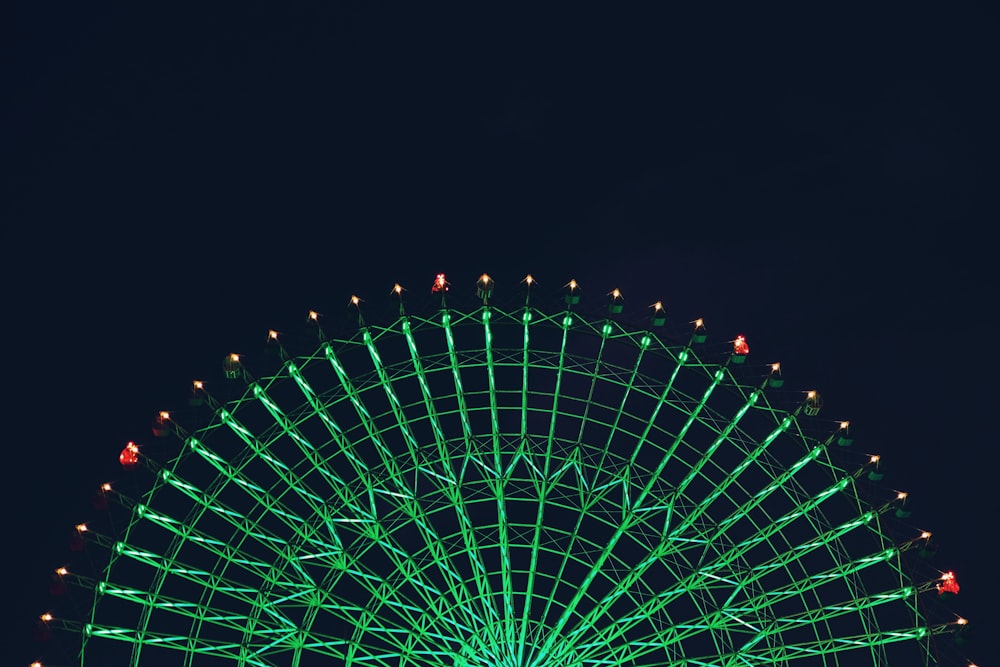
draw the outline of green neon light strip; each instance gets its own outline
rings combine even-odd
[[[667,453],[663,456],[649,480],[633,502],[631,511],[616,530],[559,618],[548,639],[536,655],[532,667],[542,664],[547,660],[554,645],[559,641],[565,627],[596,577],[623,535],[634,523],[636,514],[641,510],[656,481],[662,473],[674,452],[702,410],[723,376],[721,371],[714,374],[713,381],[703,395],[698,405],[689,416]],[[636,447],[635,459],[639,449],[646,440],[663,402],[661,401],[657,406]],[[621,593],[615,590],[606,600],[592,610],[603,614],[605,610]],[[591,612],[581,620],[581,624],[590,623],[595,617]],[[582,630],[577,628],[569,632],[570,639],[579,636]],[[672,380],[680,369],[679,364],[674,370]],[[672,385],[672,381],[664,392],[664,397]],[[617,589],[623,593],[625,589]]]
[[[494,605],[489,584],[487,580],[487,568],[483,560],[481,550],[477,542],[471,520],[467,512],[457,512],[465,546],[465,551],[471,566],[480,604],[483,608],[483,616],[493,622],[487,622],[482,626],[492,630],[500,616]],[[466,451],[471,453],[475,451],[473,435],[469,417],[457,354],[455,347],[450,314],[445,310],[441,318],[447,342],[449,358],[465,443]],[[491,639],[494,643],[499,639],[492,635]],[[478,461],[478,456],[472,460]],[[500,474],[498,470],[494,474]]]
[[[498,521],[501,568],[501,585],[503,601],[503,618],[512,619],[516,617],[514,600],[510,538],[510,523],[508,518],[507,503],[503,489],[503,479],[506,475],[497,477],[492,485],[495,492]],[[497,399],[496,372],[493,351],[493,337],[490,325],[491,310],[483,307],[482,318],[484,333],[484,345],[486,354],[490,409],[491,439],[493,454],[493,467],[500,472],[503,468],[501,453],[501,441]],[[507,624],[503,628],[504,636],[496,638],[508,646],[514,646],[515,640],[514,626]]]
[[[325,349],[326,356],[336,373],[337,377],[355,409],[395,488],[397,493],[387,492],[384,497],[395,503],[411,520],[418,528],[425,544],[431,553],[434,562],[446,581],[454,581],[451,591],[461,601],[458,609],[464,618],[463,626],[478,627],[483,625],[483,619],[474,611],[472,601],[457,575],[453,566],[449,565],[451,558],[444,550],[440,538],[434,533],[432,525],[414,501],[412,490],[407,488],[393,455],[380,437],[370,415],[359,398],[358,392],[334,353],[332,347],[327,345]],[[443,596],[436,598],[432,595],[430,603],[432,608],[440,610],[443,616],[442,602]],[[434,588],[429,583],[419,588]],[[359,632],[364,632],[364,626],[359,624]],[[405,559],[409,554],[399,553]]]
[[[572,639],[587,631],[589,627],[608,612],[612,605],[644,576],[651,566],[665,556],[673,547],[671,540],[677,535],[683,532],[693,519],[693,512],[678,526],[664,536],[618,585],[603,597],[575,626],[567,635]],[[712,455],[725,440],[757,399],[758,394],[754,393],[737,413],[682,481],[675,492],[675,497],[682,495],[690,483],[702,469]],[[665,466],[665,460],[672,455],[721,379],[722,375],[721,370],[715,374],[713,382],[705,392],[699,405],[691,414],[666,456],[656,470],[659,474]],[[644,497],[652,487],[651,482],[644,490],[644,494],[640,498]],[[771,437],[766,442],[775,439]],[[616,538],[621,536],[616,533]]]
[[[541,536],[544,524],[544,510],[548,495],[553,487],[550,481],[553,458],[554,437],[560,392],[565,366],[567,341],[571,315],[567,312],[563,319],[558,366],[554,391],[552,399],[551,417],[549,424],[539,492],[538,506],[532,533],[530,564],[525,595],[524,609],[521,618],[518,642],[518,656],[524,656],[527,649],[526,640],[532,604],[536,596],[535,590],[539,551],[541,547]],[[527,328],[524,339],[525,346],[524,355],[527,361],[529,354]]]
[[[798,580],[780,588],[767,590],[740,603],[723,606],[702,618],[694,618],[674,624],[675,632],[670,643],[678,643],[705,632],[742,631],[751,626],[743,618],[768,618],[768,610],[790,598],[799,597],[828,583],[837,591],[844,576],[884,562],[897,555],[894,549],[881,553],[839,566],[804,580]],[[857,598],[851,602],[828,606],[802,613],[800,617],[812,615],[814,623],[845,613],[855,613],[869,607],[892,602],[913,596],[913,588],[906,588],[887,594],[874,595],[868,598]],[[643,646],[656,650],[665,646],[662,638],[657,641],[656,634],[652,633],[629,642],[633,646]],[[769,630],[756,630],[761,639],[780,633],[782,619],[767,621],[776,624]],[[800,621],[795,617],[787,617],[786,626]],[[594,646],[601,649],[606,645],[599,640]]]
[[[381,531],[371,537],[384,547],[384,552],[399,571],[407,574],[421,604],[415,605],[397,590],[387,592],[382,586],[374,587],[379,578],[373,575],[360,581],[364,587],[371,589],[371,597],[381,606],[385,605],[397,608],[410,607],[436,610],[442,621],[471,633],[474,623],[456,618],[453,610],[443,606],[443,601],[449,598],[431,582],[418,574],[421,569],[406,550],[390,536]],[[365,481],[365,488],[372,489],[379,488],[380,483],[375,482],[367,465],[357,453],[336,422],[329,414],[325,406],[319,401],[316,393],[294,366],[290,366],[290,373],[341,452],[351,464],[354,474]],[[344,503],[353,509],[365,526],[378,526],[374,505],[368,511],[356,497],[347,497]],[[434,628],[426,628],[426,633],[413,632],[413,639],[416,644],[434,640]],[[316,607],[309,610],[304,621],[310,625],[315,621],[320,609]],[[458,585],[451,578],[445,581],[452,598],[456,596],[455,590]],[[412,349],[415,353],[414,343],[409,332],[409,322],[404,320],[403,326]],[[417,369],[423,388],[427,389],[426,380],[418,364]],[[327,344],[324,348],[324,355],[328,360],[333,351]],[[442,435],[436,417],[432,414],[437,433]],[[420,627],[419,618],[413,621],[414,628]],[[451,482],[445,489],[451,491],[456,487]],[[443,440],[438,440],[439,448],[444,446]],[[385,492],[386,497],[393,498],[397,497]],[[458,499],[457,494],[452,493],[452,499]]]
[[[578,475],[580,494],[580,508],[591,507],[612,493],[613,482],[596,489],[596,483],[602,478],[610,447],[622,415],[627,398],[635,379],[642,356],[641,350],[633,367],[629,381],[608,435],[602,455],[593,472],[594,485],[588,484],[582,474]],[[577,440],[582,442],[584,430],[596,387],[607,341],[607,334],[602,334],[591,377],[585,410],[578,433]],[[570,555],[576,551],[586,512],[579,512],[571,534],[570,542],[561,558],[556,577],[556,582],[562,582],[570,562]],[[548,618],[556,596],[554,591],[547,601],[541,618]],[[624,485],[623,492],[627,496],[628,488]]]
[[[606,645],[614,642],[634,627],[668,607],[671,602],[694,591],[707,588],[717,579],[724,568],[739,558],[743,552],[727,552],[712,562],[701,568],[691,572],[687,577],[666,589],[624,618],[619,619],[609,626],[612,630],[606,633],[596,633],[600,638],[600,644]],[[801,558],[816,549],[847,534],[857,528],[868,524],[875,516],[875,512],[870,512],[798,545],[753,568],[755,573],[751,580],[756,580],[773,571]],[[764,531],[772,533],[778,531],[769,525]],[[733,595],[742,590],[742,586],[737,586]],[[596,646],[595,641],[586,641],[589,646]],[[820,502],[814,498],[809,504]],[[582,654],[589,657],[587,651]]]
[[[297,445],[304,454],[314,450],[312,445],[291,423],[276,404],[268,398],[263,390],[255,385],[252,389],[254,394],[265,406],[276,422]],[[382,604],[394,607],[397,612],[416,621],[410,608],[414,606],[407,600],[401,599],[397,593],[391,597],[386,597],[380,593],[380,588],[368,583],[367,587],[375,599],[380,599]],[[336,532],[335,523],[341,519],[334,517],[323,509],[315,512],[321,519],[336,540],[338,549],[334,551],[336,560],[334,566],[346,567],[346,557],[343,551],[342,542]],[[308,502],[323,499],[308,489],[300,490],[299,485],[305,486],[301,479],[295,479],[295,490]],[[311,627],[318,613],[318,607],[314,606],[304,621],[305,627]],[[365,340],[381,373],[378,356],[372,345],[370,336],[366,331]],[[436,592],[428,583],[424,582],[416,588],[425,593],[423,602],[427,602],[426,592],[432,595]],[[343,493],[339,493],[340,499],[348,505],[362,509],[354,498],[345,498]],[[246,627],[246,640],[253,636],[254,624],[253,620]],[[383,373],[382,381],[392,399],[397,401]],[[397,560],[407,563],[407,571],[412,572],[416,570],[405,556]],[[413,440],[405,422],[399,422],[400,429]],[[394,544],[389,548],[396,553],[403,551],[401,546]],[[285,470],[285,466],[278,465],[280,475]],[[362,515],[366,524],[370,515]],[[374,631],[375,627],[370,627],[366,631]],[[397,413],[397,418],[402,418],[401,413]],[[334,489],[339,491],[340,487]]]

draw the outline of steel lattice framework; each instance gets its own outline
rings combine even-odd
[[[948,628],[923,619],[918,599],[934,585],[907,578],[898,561],[905,548],[885,537],[882,515],[900,499],[872,500],[857,490],[871,461],[848,467],[844,431],[805,414],[805,394],[776,389],[771,368],[747,364],[732,351],[701,359],[693,342],[666,342],[653,327],[632,329],[606,317],[585,317],[567,309],[550,315],[527,305],[503,311],[484,302],[464,312],[443,308],[428,318],[402,314],[389,324],[367,325],[343,339],[321,337],[314,354],[293,357],[282,351],[279,371],[260,379],[233,363],[246,390],[223,404],[204,393],[212,417],[191,434],[175,425],[183,445],[167,465],[142,459],[155,476],[152,489],[136,502],[112,491],[130,510],[128,527],[115,538],[89,532],[86,539],[106,545],[112,554],[109,567],[88,583],[96,592],[91,616],[81,624],[82,664],[295,666],[344,665],[487,667],[840,665],[931,664],[930,638]]]

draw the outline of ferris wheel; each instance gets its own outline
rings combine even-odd
[[[534,278],[526,276],[510,305],[498,305],[491,276],[479,276],[472,303],[457,308],[451,284],[440,273],[429,288],[434,308],[410,312],[399,284],[391,292],[399,314],[377,322],[357,316],[359,326],[343,335],[329,335],[316,311],[308,314],[309,352],[292,355],[283,334],[267,333],[274,368],[261,374],[236,353],[224,359],[224,379],[194,382],[188,413],[199,425],[184,424],[179,411],[156,415],[151,441],[130,443],[119,454],[124,474],[144,481],[142,493],[128,494],[114,481],[99,488],[97,504],[109,517],[76,526],[74,547],[108,553],[96,568],[64,566],[53,575],[53,593],[85,588],[86,613],[63,619],[57,604],[40,623],[71,632],[80,665],[295,666],[343,665],[481,667],[686,666],[940,664],[938,645],[960,634],[966,622],[939,604],[959,590],[953,574],[904,564],[930,549],[930,534],[906,527],[906,494],[883,486],[879,457],[855,450],[849,423],[825,420],[819,393],[786,388],[778,363],[755,363],[745,336],[710,344],[703,320],[671,325],[660,302],[640,321],[624,321],[622,293],[611,291],[596,312],[584,310],[577,282],[567,283],[553,308],[539,308]]]

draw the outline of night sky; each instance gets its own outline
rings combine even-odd
[[[375,304],[389,303],[394,281],[424,295],[437,271],[468,293],[483,270],[495,275],[498,293],[514,289],[529,270],[552,294],[573,277],[596,304],[618,286],[633,317],[661,298],[677,323],[703,316],[716,343],[746,333],[755,362],[781,361],[788,383],[824,393],[824,418],[852,420],[859,448],[882,454],[894,485],[911,493],[914,524],[939,538],[938,566],[956,571],[963,590],[952,606],[980,630],[970,655],[984,663],[993,656],[992,555],[996,374],[993,208],[985,204],[986,120],[992,116],[995,51],[990,23],[974,12],[743,14],[561,9],[401,8],[383,4],[317,4],[115,8],[20,2],[1,28],[3,193],[0,202],[7,399],[4,403],[7,508],[4,557],[10,583],[3,615],[5,664],[25,665],[44,652],[27,639],[37,614],[57,606],[47,593],[49,572],[74,558],[66,546],[71,526],[92,516],[89,495],[101,482],[121,476],[116,456],[126,440],[147,438],[153,411],[183,403],[192,378],[215,379],[227,352],[259,353],[268,328],[295,330],[310,308],[343,319],[352,292]]]

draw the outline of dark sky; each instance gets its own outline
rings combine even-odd
[[[862,447],[879,452],[914,500],[914,521],[940,538],[940,565],[957,570],[963,589],[954,607],[984,630],[996,620],[986,595],[997,590],[986,562],[996,503],[992,495],[996,360],[992,323],[995,210],[985,204],[986,120],[993,116],[992,24],[977,12],[938,7],[937,13],[732,14],[721,7],[703,14],[625,10],[404,8],[380,4],[317,4],[114,8],[21,2],[3,24],[0,150],[7,168],[0,203],[9,400],[3,402],[8,458],[2,477],[10,498],[4,556],[12,583],[3,626],[20,632],[48,607],[47,574],[71,558],[64,539],[70,526],[89,517],[89,492],[118,471],[116,457],[125,440],[146,438],[151,412],[182,400],[189,380],[217,373],[222,355],[261,344],[267,329],[297,326],[309,308],[340,314],[352,292],[380,302],[395,281],[421,292],[439,270],[470,289],[480,271],[495,273],[501,293],[530,271],[551,291],[575,276],[593,300],[620,286],[633,313],[662,298],[678,322],[704,316],[718,341],[746,332],[758,361],[781,360],[791,383],[824,392],[830,419],[851,419]],[[3,642],[11,665],[28,664],[38,651],[30,642]],[[981,641],[972,654],[991,655]]]

